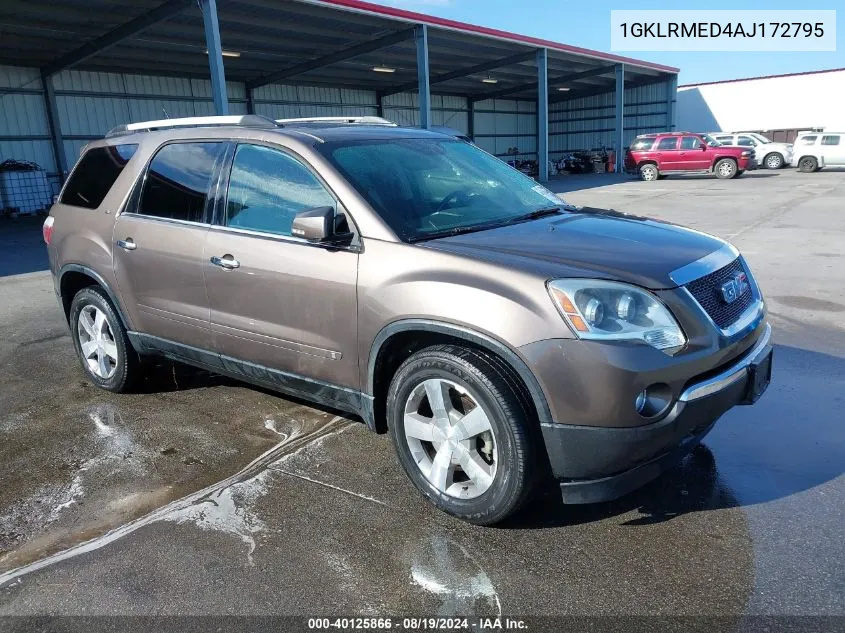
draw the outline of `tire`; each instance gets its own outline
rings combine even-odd
[[[776,152],[773,152],[765,156],[763,163],[767,169],[771,169],[775,170],[780,169],[784,166],[785,162],[784,158],[781,154]]]
[[[650,163],[639,166],[639,171],[640,179],[644,181],[655,181],[660,177],[659,171],[656,165]]]
[[[811,156],[805,156],[800,159],[798,163],[798,167],[799,171],[807,173],[815,172],[819,169],[818,162],[816,158]]]
[[[127,392],[137,383],[141,373],[141,363],[137,354],[129,341],[122,323],[105,292],[97,286],[90,286],[82,289],[73,298],[70,309],[69,319],[73,344],[83,368],[91,382],[103,389],[114,392]]]
[[[399,461],[411,481],[426,498],[438,508],[454,516],[478,525],[490,525],[501,521],[519,509],[532,492],[537,476],[536,444],[530,432],[528,409],[512,385],[513,381],[497,360],[477,351],[451,345],[439,345],[424,349],[412,355],[399,367],[390,384],[386,406],[389,429]],[[443,407],[432,406],[429,394],[443,402]]]
[[[736,177],[738,170],[736,160],[729,158],[724,158],[717,161],[714,166],[714,172],[718,179],[728,179]]]

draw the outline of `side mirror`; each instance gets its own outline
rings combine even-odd
[[[701,149],[702,151],[706,151],[708,148],[706,143],[702,143],[701,145]]]
[[[292,225],[291,234],[295,237],[299,237],[313,243],[339,243],[351,241],[353,235],[348,228],[348,223],[344,214],[335,212],[334,208],[330,206],[311,208],[297,214],[294,218]]]

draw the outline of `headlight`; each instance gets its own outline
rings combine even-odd
[[[686,336],[666,306],[650,293],[635,286],[622,283],[600,280],[578,279],[562,279],[548,282],[549,293],[561,313],[579,338],[605,340],[640,340],[658,349],[671,353],[686,344]]]

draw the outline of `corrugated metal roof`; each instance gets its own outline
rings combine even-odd
[[[436,81],[439,75],[547,47],[550,86],[559,78],[620,62],[626,63],[626,78],[633,84],[661,80],[678,69],[591,50],[355,0],[217,0],[223,49],[240,52],[240,58],[224,58],[227,80],[251,83],[258,79],[408,29],[411,24],[429,25],[429,62],[433,93],[479,98],[509,88],[523,87],[507,98],[536,98],[534,60],[500,66],[489,72]],[[110,0],[63,0],[61,4],[45,0],[4,0],[0,5],[0,64],[44,67],[124,24],[164,5],[161,0],[138,0],[125,4]],[[201,13],[195,4],[186,2],[182,11],[81,62],[77,67],[109,73],[130,73],[208,78],[208,66]],[[386,91],[416,80],[416,48],[410,37],[380,49],[288,76],[283,83]],[[573,94],[615,89],[613,74],[577,78],[566,83]],[[388,65],[396,71],[390,74],[372,72],[375,65]],[[498,82],[495,87],[481,82],[488,74]]]

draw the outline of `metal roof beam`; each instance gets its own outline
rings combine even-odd
[[[391,33],[383,37],[346,48],[336,52],[272,73],[263,76],[248,83],[247,87],[254,89],[264,85],[284,80],[313,70],[368,53],[414,38],[415,29],[411,28]]]
[[[193,3],[189,0],[170,0],[149,11],[66,54],[43,67],[41,72],[45,76],[49,76],[80,63],[145,30],[156,24],[173,16],[190,7]]]
[[[611,93],[614,93],[616,84],[614,83],[604,87],[600,87],[585,91],[573,91],[564,95],[556,97],[550,99],[550,103],[559,103],[587,97]],[[645,77],[633,80],[625,80],[624,85],[625,89],[638,87],[660,83],[664,83],[670,79],[670,75],[666,75]]]
[[[525,61],[534,60],[536,57],[536,50],[518,54],[503,58],[498,59],[434,76],[430,78],[430,85],[432,85],[467,76],[499,68],[517,64]],[[382,97],[413,90],[417,87],[417,82],[408,82],[406,83],[392,86],[379,93]]]
[[[607,74],[615,71],[616,64],[558,76],[549,79],[550,84],[570,81],[574,81],[579,79]],[[508,95],[536,88],[536,81],[532,81],[527,83],[494,91],[473,97],[473,100],[478,101],[499,98]]]

